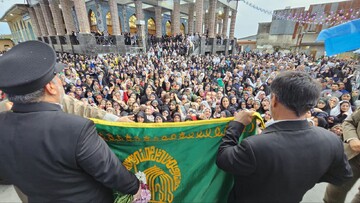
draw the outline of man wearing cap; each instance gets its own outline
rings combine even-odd
[[[139,196],[139,182],[135,175],[126,170],[117,157],[110,150],[102,139],[98,136],[93,121],[64,113],[60,104],[64,94],[64,90],[58,74],[63,68],[56,63],[56,56],[51,47],[44,43],[37,41],[28,41],[14,47],[0,58],[0,89],[8,95],[8,99],[13,103],[12,111],[0,113],[0,158],[0,177],[18,187],[28,198],[29,202],[113,202],[112,190],[115,190],[125,194],[137,194],[135,198]]]

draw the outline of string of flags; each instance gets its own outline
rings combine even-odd
[[[296,9],[290,9],[278,10],[274,11],[265,9],[249,1],[245,0],[236,0],[242,2],[247,5],[265,14],[272,15],[275,20],[286,20],[296,22],[303,24],[326,25],[330,27],[336,25],[340,24],[359,18],[360,14],[360,8],[354,9],[356,8],[343,9],[337,10],[333,10],[328,12],[324,11],[314,11],[310,12],[300,8]],[[232,0],[228,0],[229,3]]]

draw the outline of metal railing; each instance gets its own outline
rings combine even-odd
[[[59,36],[59,40],[60,44],[67,44],[67,38],[64,36]]]
[[[76,36],[74,35],[70,35],[70,44],[74,45],[78,45],[79,43],[79,41],[78,41]]]
[[[96,44],[101,45],[114,45],[116,44],[114,36],[95,36],[96,42]]]
[[[50,36],[51,43],[53,44],[57,44],[57,41],[56,36]]]
[[[48,37],[44,36],[46,37],[43,37],[45,43],[49,44],[49,40]]]

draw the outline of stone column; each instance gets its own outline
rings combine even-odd
[[[20,38],[21,42],[26,41],[26,39],[24,31],[22,28],[20,20],[19,20],[15,22],[17,26],[19,29],[19,31],[21,39]]]
[[[217,4],[217,0],[209,0],[209,5],[210,3],[209,8],[209,36],[210,40],[211,38],[215,38],[216,21],[217,18],[216,13]]]
[[[156,37],[157,39],[161,39],[162,37],[162,14],[161,16],[162,12],[162,8],[158,6],[156,6],[155,9],[155,15],[156,31]]]
[[[229,38],[230,40],[234,39],[234,35],[236,20],[236,16],[237,12],[236,10],[232,10],[231,18],[230,27],[230,31]]]
[[[204,0],[196,0],[195,8],[196,12],[196,27],[195,32],[201,34],[199,35],[203,34],[202,30],[203,18],[203,12],[204,4],[203,6],[204,1],[203,3]]]
[[[219,22],[219,20],[217,16],[215,16],[214,30],[214,37],[216,37],[217,31],[217,26]]]
[[[205,34],[208,33],[209,27],[209,13],[208,12],[206,13],[205,11],[204,16],[204,32]]]
[[[27,27],[24,22],[25,21],[19,20],[18,22],[20,30],[21,29],[23,36],[24,41],[31,40],[30,37],[30,35],[28,31]]]
[[[174,34],[178,35],[176,34],[180,33],[180,0],[173,0],[174,5],[172,14],[173,18],[172,24],[173,28],[173,34]]]
[[[96,40],[94,36],[90,33],[90,26],[87,13],[86,7],[85,0],[73,0],[74,2],[75,9],[78,25],[79,23],[79,32],[77,35],[76,39],[78,40],[75,42],[79,44],[77,48],[80,53],[92,53],[96,48]]]
[[[47,0],[41,0],[39,1],[40,5],[44,18],[48,32],[49,35],[52,36],[56,35],[56,31],[55,31],[53,19],[51,13]]]
[[[225,7],[224,10],[224,17],[222,31],[222,35],[224,38],[229,35],[227,33],[228,27],[229,11],[229,7]]]
[[[142,4],[142,0],[135,0],[135,6],[137,21],[137,30],[140,44],[138,44],[144,48],[144,54],[146,51],[146,47],[145,30],[145,25],[143,13]]]
[[[40,5],[38,5],[34,7],[35,12],[37,20],[38,20],[38,22],[42,36],[48,36],[48,31],[46,27],[44,18],[41,10]]]
[[[30,16],[31,23],[33,27],[33,29],[35,33],[36,37],[41,37],[42,35],[38,21],[36,15],[35,11],[33,7],[28,7],[28,11]]]
[[[171,35],[175,34],[174,33],[174,29],[173,22],[174,22],[173,17],[173,11],[170,11],[170,18],[171,26],[170,24]]]
[[[218,27],[217,34],[221,35],[222,33],[223,21],[224,20],[220,19],[218,21]]]
[[[65,27],[62,19],[61,12],[60,7],[59,9],[59,5],[57,1],[58,0],[49,0],[49,4],[52,15],[53,18],[56,31],[56,35],[65,35]]]
[[[194,12],[195,8],[194,7],[194,3],[189,3],[189,7],[188,22],[188,34],[191,34],[189,33],[193,34],[194,32]]]
[[[73,31],[76,32],[75,24],[74,19],[72,15],[72,2],[69,0],[60,0],[60,3],[63,16],[65,23],[66,31],[67,35],[71,35]]]
[[[87,14],[86,5],[84,0],[74,0],[75,9],[79,25],[80,33],[90,33],[90,27]]]
[[[215,24],[214,35],[217,36],[218,32],[219,21],[221,20],[217,19]]]
[[[124,18],[123,24],[124,22],[123,26],[124,28],[123,32],[130,32],[129,23],[127,17],[127,9],[126,5],[123,5],[122,8],[123,20]]]
[[[26,36],[26,39],[29,40],[33,40],[31,34],[30,35],[30,30],[29,30],[27,25],[26,25],[24,21],[21,21],[22,24],[24,28],[24,32]]]
[[[111,16],[112,25],[113,35],[121,35],[120,30],[120,26],[118,13],[118,9],[116,0],[109,0],[109,4]]]

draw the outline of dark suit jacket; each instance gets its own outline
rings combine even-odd
[[[139,183],[135,175],[126,170],[117,157],[110,150],[104,141],[98,136],[93,122],[84,118],[64,113],[59,105],[43,102],[24,105],[14,104],[13,111],[0,113],[0,177],[19,187],[28,197],[30,202],[113,202],[112,189],[128,194],[135,194],[139,187]]]
[[[310,127],[307,121],[284,121],[272,124],[259,135],[252,136],[242,141],[241,144],[237,144],[241,133],[244,127],[241,123],[233,121],[229,123],[229,126],[219,148],[217,159],[217,164],[219,168],[234,175],[235,179],[234,186],[228,198],[228,202],[300,202],[304,194],[318,182],[329,182],[333,184],[340,184],[352,177],[352,172],[345,155],[342,142],[331,132],[322,128],[314,127]]]

